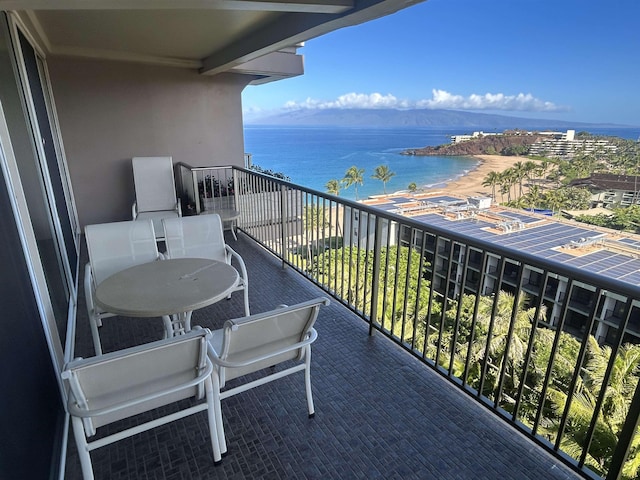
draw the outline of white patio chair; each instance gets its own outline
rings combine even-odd
[[[214,331],[209,344],[209,356],[214,365],[213,380],[213,392],[216,408],[218,435],[222,454],[227,451],[221,412],[221,400],[300,371],[304,371],[307,405],[309,418],[314,417],[314,409],[311,386],[310,368],[311,354],[311,343],[317,339],[317,333],[313,326],[316,320],[320,306],[329,304],[329,299],[320,297],[310,301],[243,318],[226,321],[222,329]],[[298,363],[280,371],[269,373],[256,379],[222,391],[227,381],[288,361]]]
[[[167,219],[163,219],[165,241],[168,258],[181,258],[185,257],[204,258],[225,262],[230,265],[234,264],[240,275],[240,280],[235,291],[244,291],[244,307],[246,316],[250,315],[248,295],[248,277],[245,264],[241,256],[225,243],[221,219],[218,214],[208,214],[195,216]]]
[[[88,249],[89,261],[85,267],[84,285],[86,302],[94,347],[96,355],[102,355],[102,349],[98,329],[102,324],[102,319],[115,315],[102,310],[95,303],[95,289],[104,280],[110,276],[129,267],[156,260],[159,256],[152,220],[142,221],[129,221],[90,225],[85,226],[85,237]]]
[[[69,389],[68,410],[70,414],[84,479],[94,479],[90,451],[148,430],[202,411],[207,410],[214,464],[218,464],[222,460],[216,428],[211,374],[214,368],[207,356],[207,340],[212,336],[208,329],[194,330],[187,334],[87,359],[78,359],[68,363],[61,375]],[[202,399],[204,395],[205,401],[194,405],[190,403],[181,410],[117,432],[93,441],[88,441],[100,427],[189,398]]]
[[[157,240],[163,240],[163,231],[161,222],[163,218],[181,217],[182,213],[180,204],[176,196],[176,191],[172,157],[134,157],[132,163],[136,199],[132,207],[132,220],[142,220],[151,219],[153,222]]]

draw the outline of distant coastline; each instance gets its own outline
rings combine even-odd
[[[406,191],[410,183],[415,183],[419,189],[429,191],[452,191],[458,188],[460,193],[471,195],[491,195],[491,188],[482,187],[482,182],[490,171],[502,171],[512,166],[514,162],[530,160],[515,156],[487,155],[441,156],[413,156],[400,154],[403,150],[450,143],[451,135],[467,134],[475,130],[463,127],[442,129],[407,127],[393,128],[281,126],[264,126],[246,125],[245,130],[245,152],[252,154],[252,162],[260,167],[283,173],[291,178],[292,182],[322,192],[326,191],[325,184],[332,179],[341,180],[347,169],[353,165],[365,169],[364,185],[358,185],[358,199],[383,194],[383,186],[381,182],[370,177],[378,165],[387,165],[395,174],[385,187],[387,192]],[[636,140],[640,135],[640,128],[588,129],[593,134],[609,135]],[[341,198],[355,199],[355,187],[340,190]],[[477,130],[488,130],[480,125]]]
[[[246,125],[269,126],[347,127],[372,128],[422,128],[479,130],[492,131],[518,128],[523,129],[565,129],[572,128],[589,131],[593,129],[640,128],[640,126],[623,125],[607,123],[592,123],[551,119],[543,119],[527,118],[504,115],[454,110],[436,109],[397,109],[387,108],[371,109],[355,108],[351,109],[331,108],[321,109],[301,108],[296,110],[273,112],[269,115],[245,119]]]

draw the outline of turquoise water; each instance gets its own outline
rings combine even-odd
[[[252,162],[260,167],[284,173],[290,177],[292,182],[323,192],[328,181],[332,179],[342,179],[347,169],[353,165],[364,169],[364,185],[358,187],[358,198],[384,193],[382,181],[371,178],[377,165],[387,165],[395,175],[386,185],[387,193],[406,189],[413,181],[420,187],[440,186],[459,177],[479,165],[475,159],[467,157],[419,157],[400,155],[401,150],[449,143],[451,135],[471,133],[469,128],[438,129],[409,127],[403,128],[306,127],[262,126],[245,126],[245,151],[252,154]],[[635,139],[640,135],[640,129],[602,129],[591,133],[614,135]],[[340,191],[340,196],[355,199],[355,187]],[[494,131],[488,128],[483,131]]]

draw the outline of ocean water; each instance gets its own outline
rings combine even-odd
[[[325,184],[332,179],[342,180],[347,169],[353,165],[364,169],[364,184],[358,187],[358,199],[384,192],[382,181],[371,178],[377,165],[387,165],[395,174],[386,186],[387,193],[404,190],[413,182],[424,188],[442,186],[477,167],[478,161],[469,157],[431,156],[426,157],[400,155],[401,150],[450,143],[451,135],[470,133],[474,130],[494,131],[490,128],[455,128],[445,129],[408,127],[402,128],[306,127],[261,126],[245,126],[245,152],[252,154],[252,164],[288,175],[293,182],[322,192],[326,191]],[[640,138],[640,128],[630,129],[600,129],[591,133],[618,136],[631,139]],[[340,196],[355,199],[355,189],[353,185],[347,189],[341,189]]]

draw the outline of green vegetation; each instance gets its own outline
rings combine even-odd
[[[501,155],[510,156],[519,156],[526,155],[529,150],[529,145],[510,145],[502,149],[500,153]]]
[[[250,171],[251,170],[280,179],[287,181],[291,181],[290,177],[280,172],[277,172],[270,169],[265,169],[256,164],[254,164],[249,167]]]
[[[429,283],[421,274],[421,257],[415,250],[410,253],[407,247],[381,248],[380,257],[379,288],[376,296],[377,302],[375,306],[382,327],[402,341],[407,341],[414,337],[414,328],[422,329],[424,338],[424,328],[428,315],[439,316],[439,311],[429,312]],[[317,281],[353,305],[358,310],[369,316],[373,309],[371,287],[374,273],[373,264],[373,255],[367,250],[347,246],[340,249],[320,252],[309,269],[317,275]],[[420,334],[416,333],[415,338],[419,338]]]
[[[326,192],[337,196],[339,195],[341,187],[341,183],[339,180],[335,179],[331,179],[325,184]]]
[[[620,207],[612,209],[611,215],[600,214],[593,216],[581,216],[575,217],[578,221],[589,224],[613,229],[635,233],[640,233],[640,205],[631,205],[625,208]]]
[[[536,157],[524,162],[517,162],[510,168],[502,172],[488,172],[483,181],[483,186],[491,187],[494,202],[499,192],[501,203],[511,207],[531,209],[547,209],[556,212],[563,210],[580,210],[590,208],[591,193],[587,188],[571,186],[571,181],[588,177],[595,173],[608,173],[626,175],[640,174],[640,143],[613,137],[598,137],[581,132],[576,135],[577,138],[604,139],[618,148],[615,152],[602,148],[591,151],[579,151],[570,159]],[[635,224],[639,222],[633,209],[626,213],[620,209],[616,209],[613,216],[577,217],[578,221],[620,230],[639,231]],[[513,148],[503,150],[502,154],[510,153],[522,155],[522,145],[514,145]]]
[[[374,271],[374,255],[369,251],[350,246],[336,248],[318,249],[306,268],[318,283],[342,298],[392,337],[427,360],[433,362],[507,412],[550,442],[557,442],[562,427],[561,450],[577,459],[587,448],[586,465],[600,475],[606,475],[640,375],[640,345],[624,344],[614,360],[612,377],[605,393],[601,411],[596,422],[593,439],[588,446],[586,440],[611,354],[611,347],[599,345],[589,334],[585,352],[581,353],[581,340],[568,333],[546,327],[549,321],[544,307],[538,312],[529,297],[501,291],[485,296],[465,294],[452,299],[430,289],[429,270],[433,267],[419,253],[406,247],[381,248],[378,271]],[[636,435],[622,477],[629,480],[637,477],[640,470],[640,436]],[[310,218],[321,216],[317,210],[311,209]],[[561,419],[566,413],[566,422],[561,426]],[[553,345],[558,345],[552,358]]]

